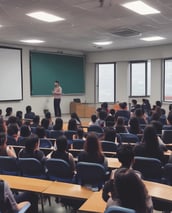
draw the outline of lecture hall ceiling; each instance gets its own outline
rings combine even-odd
[[[162,12],[158,14],[144,16],[133,12],[121,6],[121,4],[131,1],[129,0],[104,0],[101,4],[100,0],[0,0],[0,24],[3,25],[0,29],[0,43],[15,44],[21,44],[18,40],[33,38],[40,39],[46,41],[40,45],[46,47],[51,47],[59,49],[67,49],[87,52],[111,50],[159,45],[172,43],[172,0],[142,0],[146,3]],[[67,20],[61,22],[49,23],[42,22],[24,15],[34,11],[45,11],[65,18]],[[166,38],[165,40],[150,42],[141,41],[140,37],[156,36],[158,35]],[[113,42],[111,45],[105,46],[96,46],[91,42],[100,41],[107,41],[109,40]],[[126,31],[121,35],[116,35],[117,31]],[[136,32],[136,35],[125,35],[133,31]]]

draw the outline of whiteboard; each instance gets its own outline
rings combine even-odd
[[[22,90],[22,50],[18,48],[0,47],[0,101],[7,101],[18,100],[22,100],[23,97],[22,96],[23,91]]]

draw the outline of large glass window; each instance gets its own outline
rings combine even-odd
[[[140,61],[136,62],[130,62],[130,96],[149,96],[150,94],[151,74],[151,69],[150,60],[149,62],[145,61]]]
[[[115,100],[115,64],[113,63],[109,63],[107,64],[96,64],[97,76],[97,98],[98,102],[114,102]]]
[[[172,59],[165,59],[164,62],[164,101],[172,101]]]

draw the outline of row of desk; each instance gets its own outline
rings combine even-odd
[[[93,192],[86,188],[76,184],[72,184],[60,182],[56,182],[47,180],[43,180],[32,178],[19,177],[17,176],[0,175],[0,179],[7,181],[12,189],[24,191],[30,191],[38,193],[42,195],[59,196],[68,198],[79,199],[85,200],[84,204],[80,207],[79,212],[102,213],[104,212],[106,205],[102,198],[102,191],[97,192]],[[161,200],[171,202],[172,204],[172,187],[164,184],[155,183],[155,182],[144,181],[150,195]]]

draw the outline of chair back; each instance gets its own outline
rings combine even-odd
[[[162,139],[165,144],[171,144],[172,142],[172,130],[163,130],[162,133]]]
[[[116,152],[117,150],[117,146],[114,142],[108,141],[101,141],[102,149],[103,151],[108,152]]]
[[[128,143],[135,143],[139,142],[139,139],[137,135],[130,133],[119,133],[120,137],[120,142],[123,143],[123,142]]]
[[[35,158],[20,158],[18,159],[19,165],[19,167],[21,171],[22,176],[27,177],[35,178],[46,179],[45,171],[43,166],[40,161]]]
[[[40,148],[51,148],[53,145],[51,141],[45,138],[40,138],[40,146],[39,144]]]
[[[97,163],[83,162],[78,162],[76,167],[77,171],[77,182],[81,185],[89,185],[93,188],[101,189],[105,181],[106,177],[106,171],[103,165]]]
[[[16,176],[20,174],[20,173],[17,160],[16,158],[8,156],[0,156],[0,173],[3,174],[10,175],[14,175]]]
[[[60,130],[50,130],[49,133],[49,137],[51,138],[55,138],[56,139],[61,136],[64,135],[64,131]]]
[[[95,125],[92,125],[88,127],[88,132],[94,132],[99,133],[103,133],[103,129],[99,126]]]
[[[161,161],[159,159],[146,157],[142,157],[136,156],[134,161],[133,168],[134,169],[140,171],[144,180],[159,182],[162,182],[163,171]]]
[[[111,206],[106,209],[104,213],[136,213],[136,211],[135,210],[123,207],[117,206],[113,205],[115,206]]]
[[[74,181],[73,177],[74,175],[72,170],[69,164],[69,163],[64,160],[60,159],[50,158],[52,159],[47,159],[45,163],[45,166],[47,170],[47,175],[50,180],[55,180],[63,182],[67,182],[72,183]]]
[[[164,171],[165,181],[168,185],[172,185],[172,163],[167,163],[164,167]]]
[[[86,140],[80,139],[74,139],[73,142],[73,149],[83,149],[85,141]]]

